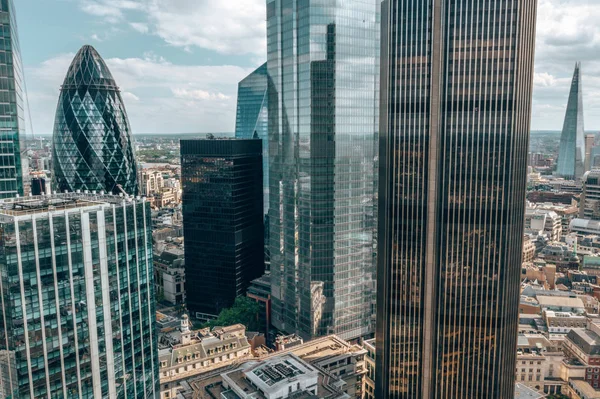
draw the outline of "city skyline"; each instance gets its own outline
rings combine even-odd
[[[237,82],[266,61],[265,32],[265,0],[230,1],[219,4],[202,1],[184,1],[183,13],[166,0],[159,8],[150,8],[145,1],[88,0],[58,1],[24,0],[17,5],[23,55],[35,132],[41,134],[51,132],[53,116],[52,98],[57,95],[64,71],[78,48],[85,44],[94,44],[102,54],[123,89],[135,133],[234,132]],[[600,65],[592,56],[599,51],[600,26],[594,22],[600,18],[600,4],[582,4],[576,0],[540,0],[538,19],[545,21],[539,25],[532,126],[533,130],[560,130],[564,113],[573,64],[580,60],[586,74],[584,100],[587,108],[586,123],[590,130],[600,129],[600,100],[592,94],[600,89]],[[37,22],[47,15],[53,15],[53,27],[43,39],[36,36]],[[216,20],[232,25],[219,37],[209,31]],[[169,109],[173,116],[166,121],[158,117],[160,109]],[[168,26],[175,18],[182,27],[179,33]],[[189,38],[181,38],[184,31]]]
[[[581,4],[579,0],[0,0],[0,127],[4,132],[1,143],[0,214],[0,397],[162,398],[183,397],[361,399],[504,399],[522,396],[581,399],[600,396],[600,245],[600,133],[590,128],[600,121],[600,58],[599,4]],[[53,110],[53,140],[41,139],[33,126],[45,124],[47,106]],[[23,42],[39,50],[20,58]],[[158,134],[163,136],[133,138],[133,131]],[[15,3],[25,14],[18,24]]]

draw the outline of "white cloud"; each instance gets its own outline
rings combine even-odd
[[[129,92],[122,92],[121,94],[124,101],[124,102],[131,101],[140,101],[140,98],[134,94]]]
[[[132,28],[140,33],[145,34],[149,32],[149,28],[147,24],[138,22],[134,22],[130,23],[130,25]]]
[[[96,16],[101,17],[107,22],[112,23],[116,23],[123,19],[124,16],[119,8],[106,4],[88,0],[84,0],[81,5],[81,9],[85,12],[92,15]]]
[[[172,90],[175,97],[179,98],[195,100],[228,100],[232,97],[219,93],[213,93],[203,90],[191,90],[183,88],[174,88]]]
[[[81,9],[86,13],[100,17],[106,22],[116,24],[128,19],[131,11],[138,11],[135,15],[136,22],[129,22],[132,28],[142,33],[152,32],[169,44],[191,51],[194,47],[198,47],[228,54],[254,54],[264,57],[266,52],[266,9],[265,0],[80,0]],[[145,22],[138,22],[141,17]]]
[[[252,70],[234,66],[190,66],[173,64],[151,52],[145,58],[111,58],[106,61],[121,90],[134,133],[222,132],[230,132],[234,131],[237,83]],[[48,60],[36,67],[27,69],[27,78],[37,90],[30,93],[30,100],[35,129],[39,133],[51,133],[55,110],[60,87],[74,54],[63,54]]]
[[[574,66],[577,61],[582,61],[585,122],[587,129],[600,128],[600,98],[595,94],[600,92],[600,26],[597,22],[600,18],[600,2],[576,0],[539,0],[538,11],[537,38],[532,127],[536,129],[561,130]]]

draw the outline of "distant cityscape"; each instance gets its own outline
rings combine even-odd
[[[531,131],[537,0],[462,2],[387,0],[266,0],[266,57],[238,81],[235,132],[135,134],[125,106],[141,99],[122,90],[98,48],[85,44],[72,57],[58,91],[53,133],[27,133],[24,113],[29,107],[13,0],[0,1],[0,398],[321,399],[600,399],[600,131],[584,129],[585,64],[575,63],[569,88],[564,93],[564,121],[561,131]],[[121,8],[96,9],[121,22]],[[199,92],[197,97],[227,98],[222,94]],[[135,2],[124,2],[128,10],[140,6]]]

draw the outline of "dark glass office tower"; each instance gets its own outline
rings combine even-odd
[[[522,243],[531,103],[537,2],[533,0],[420,1],[388,0],[382,3],[382,42],[379,228],[376,381],[376,398],[445,399],[457,398],[504,399],[514,397],[514,383]]]
[[[581,63],[576,63],[575,69],[571,85],[560,143],[558,160],[557,161],[557,174],[568,179],[580,179],[585,171],[586,159],[586,145],[584,127],[583,105],[582,92],[581,69]]]
[[[53,189],[60,192],[81,190],[100,191],[118,194],[123,192],[130,195],[138,195],[137,169],[132,144],[131,132],[128,119],[119,89],[104,61],[93,47],[86,45],[81,48],[70,66],[61,89],[55,120],[53,139]]]
[[[149,398],[158,396],[159,367],[155,315],[150,204],[146,201],[116,196],[68,193],[50,196],[7,199],[0,201],[0,359],[3,373],[0,398]]]
[[[17,25],[13,0],[0,0],[0,117],[0,198],[8,198],[23,194],[23,174],[29,171],[22,171],[21,150],[21,141],[25,136],[24,85],[23,68],[20,53],[20,47],[17,32]]]
[[[376,171],[378,120],[380,11],[378,0],[315,1],[299,0],[267,0],[267,22],[270,194],[269,218],[273,311],[273,324],[280,330],[299,334],[306,338],[334,333],[346,339],[368,335],[374,332],[376,188]]]
[[[205,140],[180,140],[181,153],[183,200],[183,222],[186,251],[185,256],[186,288],[187,305],[192,314],[201,319],[207,319],[217,315],[223,309],[231,306],[237,296],[244,295],[252,280],[261,276],[264,271],[263,237],[262,150],[261,139],[209,139]]]
[[[263,190],[264,198],[263,203],[265,216],[267,214],[269,201],[269,163],[268,148],[269,144],[268,137],[268,118],[267,83],[267,64],[265,63],[258,68],[245,78],[238,83],[238,91],[236,121],[235,137],[245,139],[258,138],[262,140],[263,150],[262,154],[263,160]]]

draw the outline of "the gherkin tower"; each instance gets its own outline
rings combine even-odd
[[[117,194],[123,192],[132,195],[137,195],[138,189],[136,165],[129,122],[119,89],[107,66],[96,50],[87,44],[80,49],[70,66],[61,89],[55,120],[53,140],[53,188],[58,191],[103,191]]]

